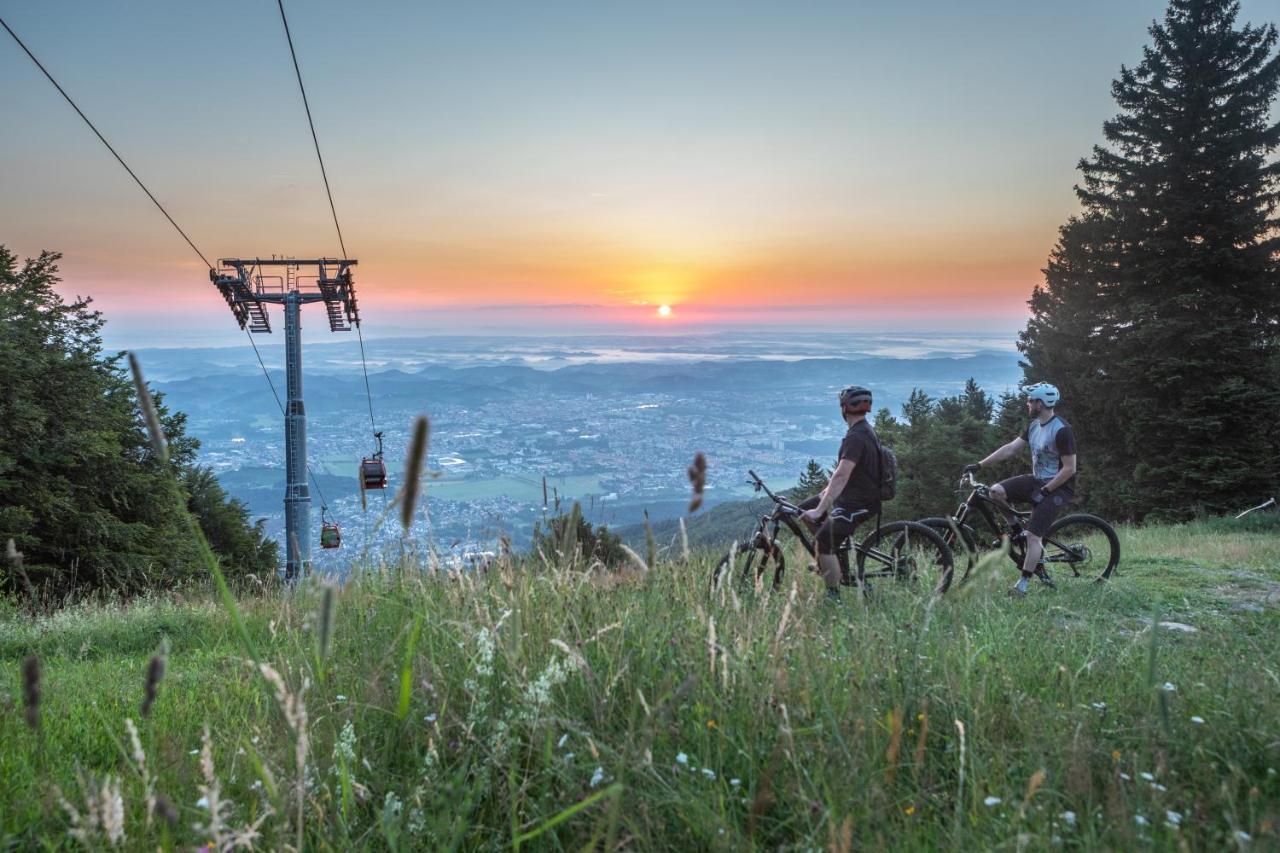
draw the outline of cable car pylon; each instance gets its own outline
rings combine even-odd
[[[288,582],[298,579],[310,566],[310,494],[307,481],[306,419],[302,378],[301,306],[324,302],[331,332],[343,332],[359,327],[360,321],[351,270],[358,262],[352,259],[254,259],[220,259],[218,269],[210,269],[210,278],[224,297],[241,328],[253,334],[272,333],[267,305],[279,304],[284,306],[285,352],[287,397],[285,409],[286,488],[284,501],[287,551],[285,577]],[[298,272],[305,267],[319,270],[315,280],[304,283]],[[280,268],[284,275],[263,275],[266,268]]]

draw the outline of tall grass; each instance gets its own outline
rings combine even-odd
[[[366,564],[340,588],[315,579],[238,603],[234,618],[212,591],[192,602],[155,599],[108,607],[81,607],[31,623],[11,613],[0,619],[0,649],[20,708],[23,660],[39,658],[39,727],[13,712],[0,719],[0,840],[19,849],[83,839],[88,846],[230,845],[243,840],[264,848],[818,848],[1209,848],[1274,842],[1280,807],[1280,654],[1268,584],[1280,590],[1280,538],[1263,531],[1237,536],[1207,525],[1124,532],[1128,560],[1116,582],[1006,599],[1011,567],[988,564],[970,583],[937,600],[922,586],[881,583],[870,602],[828,606],[816,578],[791,572],[781,593],[729,585],[709,591],[713,553],[613,573],[585,569],[585,560],[502,560],[487,574],[447,574]],[[152,692],[142,731],[127,721]],[[148,669],[166,639],[162,682]],[[1196,542],[1206,554],[1232,554],[1231,561],[1194,560]],[[1161,620],[1193,625],[1195,634],[1152,626]]]

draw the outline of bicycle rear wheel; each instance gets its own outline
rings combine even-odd
[[[896,521],[883,525],[869,533],[856,547],[859,582],[868,577],[893,577],[903,580],[920,580],[931,584],[937,593],[945,593],[951,584],[954,574],[954,558],[952,552],[938,532],[925,525],[911,521]]]
[[[774,544],[762,543],[757,540],[736,543],[716,564],[711,579],[711,589],[716,590],[723,582],[737,582],[745,586],[753,586],[758,579],[763,579],[772,574],[771,584],[777,589],[781,584],[785,566],[785,560],[781,548]]]
[[[1078,513],[1065,516],[1054,522],[1044,540],[1043,566],[1053,579],[1084,579],[1102,583],[1112,575],[1120,559],[1120,544],[1114,528],[1105,520],[1089,514]]]

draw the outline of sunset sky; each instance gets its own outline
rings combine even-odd
[[[1137,64],[1160,0],[861,3],[344,3],[286,2],[349,253],[360,260],[356,279],[370,335],[519,328],[531,331],[698,329],[762,323],[825,327],[1017,329],[1059,225],[1076,209],[1074,168],[1115,110],[1108,89],[1121,64]],[[335,254],[339,251],[276,6],[273,2],[0,3],[0,11],[209,257]],[[67,293],[92,294],[109,317],[115,345],[243,340],[201,263],[6,34],[0,33],[0,241],[25,257],[46,248],[62,251]],[[1241,17],[1257,23],[1278,17],[1273,3],[1246,0]]]

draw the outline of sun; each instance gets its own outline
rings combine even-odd
[[[670,315],[672,311],[671,306],[664,304],[659,306],[657,310],[658,316],[666,317]]]

